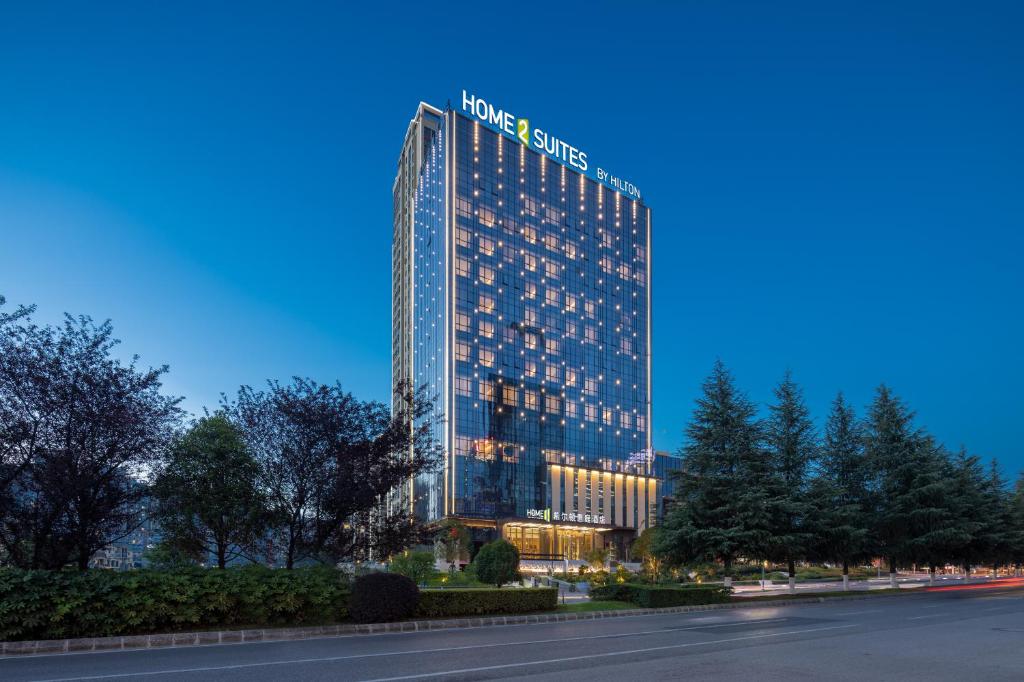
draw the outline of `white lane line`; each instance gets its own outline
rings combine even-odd
[[[920,607],[926,609],[934,608],[938,608],[946,606],[946,604],[935,604],[933,605],[924,605]]]
[[[738,637],[717,640],[670,645],[631,650],[599,653],[579,656],[504,664],[479,667],[383,678],[377,678],[363,682],[395,682],[401,680],[419,679],[449,675],[465,674],[512,668],[560,663],[614,656],[618,656],[668,650],[727,643],[788,635],[801,634],[858,627],[856,624],[844,625]]]
[[[789,618],[735,621],[713,625],[701,625],[675,628],[671,627],[644,631],[524,641],[501,642],[428,649],[395,651],[317,658],[312,658],[219,666],[174,669],[64,678],[52,678],[35,682],[70,682],[90,680],[113,679],[138,676],[220,671],[270,666],[322,662],[335,662],[347,660],[405,655],[417,655],[449,652],[488,648],[568,642],[661,634],[718,627],[746,625],[757,625],[783,622]]]
[[[946,613],[937,613],[939,614],[920,615],[922,616],[909,617],[908,620],[915,620],[940,617],[950,614]]]
[[[874,609],[872,610],[866,610],[847,612],[842,612],[835,614],[838,616],[844,616],[859,615],[873,613],[881,612],[881,609]]]

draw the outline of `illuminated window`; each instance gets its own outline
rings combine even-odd
[[[495,384],[488,380],[480,379],[478,387],[480,400],[493,402],[496,398],[495,389]]]
[[[469,377],[456,377],[455,387],[458,395],[468,396],[472,395],[472,381]]]
[[[545,300],[548,305],[557,306],[559,305],[559,291],[553,288],[547,288],[546,293]]]
[[[524,391],[525,399],[525,408],[533,410],[539,410],[539,396],[537,391],[528,389]]]
[[[470,362],[470,344],[460,341],[455,344],[455,355],[457,361]]]
[[[481,365],[487,367],[493,367],[495,359],[495,354],[492,350],[484,348],[478,348],[478,360]]]
[[[567,338],[573,339],[577,338],[577,327],[576,323],[568,320],[565,324],[565,330]]]
[[[484,338],[493,338],[495,333],[495,326],[493,321],[480,319],[478,323],[478,331],[480,336]]]
[[[525,312],[525,316],[524,320],[526,325],[536,327],[538,324],[538,318],[536,309],[530,307],[526,307]]]
[[[545,349],[548,354],[558,354],[559,350],[559,345],[558,340],[554,338],[549,337],[545,339]]]
[[[596,379],[591,378],[587,378],[584,382],[584,393],[588,395],[596,395],[597,391],[597,383]]]
[[[482,312],[487,313],[493,313],[495,308],[495,301],[493,297],[482,294],[479,297],[479,306]]]
[[[575,260],[577,255],[577,248],[575,244],[571,242],[567,241],[564,249],[566,257],[572,260]]]
[[[588,318],[594,319],[596,315],[596,304],[592,301],[585,301],[585,311]]]
[[[641,415],[636,415],[636,426],[637,430],[641,431],[645,431],[646,421],[645,417]]]
[[[503,386],[503,402],[508,405],[513,406],[518,406],[518,392],[515,386],[508,385]]]
[[[463,277],[469,277],[470,273],[470,260],[461,256],[456,258],[456,275]]]
[[[462,313],[456,313],[456,327],[457,331],[468,332],[470,329],[470,318],[468,314]]]
[[[565,373],[565,382],[566,386],[573,387],[577,386],[577,370],[570,368],[566,368]]]
[[[490,256],[494,254],[494,241],[488,238],[480,236],[479,241],[479,250],[481,254],[485,255]]]
[[[534,244],[537,242],[537,233],[535,228],[527,226],[523,230],[523,235],[527,243]]]
[[[566,400],[565,405],[565,413],[566,417],[576,418],[578,416],[577,407],[577,403],[571,400]]]
[[[545,409],[548,413],[557,414],[561,412],[561,401],[558,396],[550,395],[545,396]]]
[[[550,382],[559,382],[559,367],[556,365],[548,364],[546,368],[546,380]]]
[[[479,278],[482,284],[489,285],[493,285],[495,278],[495,270],[482,264],[479,267]]]
[[[532,272],[536,271],[537,267],[537,258],[533,255],[527,252],[524,256],[524,266],[526,270]]]
[[[612,424],[613,416],[613,412],[612,408],[606,407],[602,410],[603,420],[605,424],[610,425]]]
[[[528,299],[535,299],[537,295],[537,285],[532,282],[527,282],[525,286],[525,294]]]
[[[468,230],[461,228],[456,228],[456,241],[459,246],[470,247],[472,234]]]
[[[625,411],[621,411],[620,420],[622,428],[626,428],[626,429],[630,428],[631,424],[631,418],[629,413]]]
[[[585,331],[585,341],[592,343],[596,343],[597,339],[597,335],[596,330],[593,326],[587,325]]]
[[[537,374],[537,366],[536,362],[532,361],[527,361],[525,365],[525,375],[528,377],[535,377]]]
[[[585,407],[585,417],[587,421],[593,422],[597,420],[597,406],[593,404],[587,404]]]
[[[537,349],[538,345],[538,336],[531,332],[527,332],[524,336],[524,340],[526,348],[532,350]]]
[[[571,313],[575,313],[577,308],[576,297],[570,294],[566,294],[565,299],[565,307],[566,311]]]
[[[557,279],[560,274],[560,266],[554,262],[549,261],[545,263],[545,272],[546,276],[550,279]]]

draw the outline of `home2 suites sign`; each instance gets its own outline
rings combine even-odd
[[[633,199],[641,199],[640,190],[633,184],[599,167],[594,167],[589,161],[587,153],[559,138],[539,127],[531,126],[530,120],[515,115],[463,90],[462,95],[462,112],[478,120],[492,130],[504,134],[529,148],[533,149]]]

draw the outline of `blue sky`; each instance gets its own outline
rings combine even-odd
[[[8,3],[0,12],[0,290],[12,303],[37,302],[41,321],[56,321],[64,311],[113,319],[124,351],[172,368],[165,385],[196,411],[243,384],[298,375],[340,382],[361,397],[387,399],[390,370],[390,192],[401,138],[419,99],[443,106],[466,89],[540,122],[638,184],[654,213],[654,383],[656,447],[675,449],[702,380],[720,356],[754,400],[763,402],[789,367],[819,418],[840,388],[861,410],[883,380],[917,409],[919,422],[949,445],[1000,459],[1011,476],[1024,467],[1022,401],[1024,189],[1024,5],[1017,2],[704,2],[669,3],[507,3],[439,4],[247,3],[211,9],[210,3]]]

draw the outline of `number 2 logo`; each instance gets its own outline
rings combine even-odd
[[[517,120],[517,136],[521,143],[528,146],[529,140],[529,119],[521,118]]]

